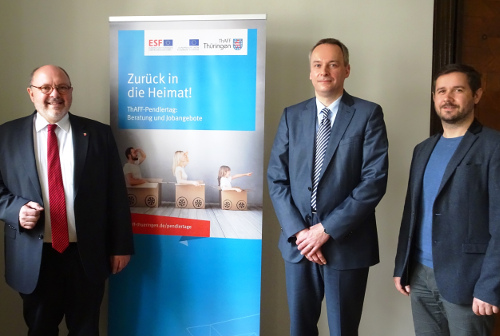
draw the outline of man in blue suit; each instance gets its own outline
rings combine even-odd
[[[116,145],[109,126],[69,113],[73,90],[69,76],[61,67],[46,65],[35,70],[32,74],[28,93],[36,109],[34,114],[0,125],[0,193],[0,220],[5,221],[5,275],[7,283],[21,294],[23,301],[23,314],[31,336],[57,336],[59,323],[65,317],[70,336],[95,336],[99,334],[99,313],[105,287],[105,281],[109,274],[120,272],[127,264],[133,251],[133,242],[130,214],[124,178]],[[54,183],[50,173],[54,167],[60,167],[59,183]],[[60,164],[50,164],[51,158],[46,154],[58,152]],[[60,198],[54,198],[53,188],[56,184],[61,186]],[[56,237],[52,235],[58,225],[66,232]]]
[[[344,81],[350,74],[349,56],[347,47],[337,39],[327,38],[319,41],[312,49],[310,55],[310,79],[315,90],[316,97],[284,109],[272,149],[267,173],[270,194],[281,228],[279,247],[285,262],[287,293],[291,324],[289,334],[300,336],[318,335],[317,323],[320,315],[322,300],[326,298],[330,335],[356,336],[358,332],[367,281],[369,267],[379,262],[375,209],[386,190],[388,164],[387,152],[388,144],[381,106],[352,96],[344,90]]]
[[[467,65],[451,64],[440,70],[434,78],[432,92],[435,109],[443,127],[443,132],[432,136],[414,148],[407,193],[399,237],[399,241],[395,263],[394,282],[397,290],[410,297],[416,335],[490,336],[494,325],[494,314],[498,313],[500,304],[500,133],[481,125],[474,117],[474,106],[482,99],[481,76],[475,69]]]

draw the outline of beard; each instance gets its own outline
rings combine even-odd
[[[437,108],[437,113],[442,122],[450,124],[458,124],[465,120],[469,120],[470,116],[474,114],[474,105],[468,105],[461,108],[460,106],[448,103],[443,105],[438,109]],[[446,110],[450,108],[452,110]]]

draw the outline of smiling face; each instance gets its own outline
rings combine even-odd
[[[43,94],[40,89],[36,88],[46,85],[54,87],[61,85],[71,86],[70,80],[64,71],[58,67],[49,65],[38,68],[33,75],[31,83],[32,86],[27,89],[30,98],[38,112],[50,123],[56,123],[62,119],[68,112],[72,103],[72,87],[66,94],[60,94],[55,88],[49,94]]]
[[[443,123],[450,124],[471,124],[474,118],[474,107],[480,100],[482,93],[481,87],[474,93],[469,85],[466,74],[459,72],[452,72],[441,76],[436,79],[435,90],[433,93],[433,99],[436,112]]]
[[[343,94],[344,83],[345,79],[349,77],[350,71],[350,66],[344,63],[344,57],[341,48],[337,45],[325,43],[317,46],[312,52],[310,58],[310,79],[315,90],[316,97],[325,105],[329,105]]]

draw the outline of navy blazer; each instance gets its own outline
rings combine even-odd
[[[344,91],[333,127],[324,160],[317,191],[317,215],[331,238],[322,247],[322,252],[330,265],[337,269],[351,269],[371,266],[379,262],[378,243],[375,215],[375,208],[386,191],[388,163],[388,143],[382,110],[379,105],[352,96]],[[313,168],[317,115],[316,100],[313,98],[284,109],[272,149],[267,174],[270,195],[282,230],[278,243],[284,259],[291,262],[298,262],[304,257],[300,254],[295,243],[294,234],[311,225],[311,201]]]
[[[474,297],[496,306],[500,306],[500,133],[485,127],[475,120],[464,136],[446,168],[433,208],[432,239],[432,247],[434,270],[437,285],[441,294],[447,301],[457,304],[471,304]],[[409,284],[409,279],[412,261],[412,243],[420,220],[419,216],[424,172],[428,161],[441,134],[436,134],[415,147],[412,160],[408,188],[399,237],[394,276],[401,277],[402,286]]]
[[[73,137],[74,153],[74,211],[79,253],[86,273],[93,282],[104,281],[110,274],[110,255],[129,255],[133,253],[133,239],[126,187],[117,148],[110,127],[99,122],[69,114]],[[34,291],[38,280],[42,253],[44,227],[44,218],[43,213],[36,226],[29,231],[19,226],[19,213],[22,206],[31,200],[44,206],[36,165],[33,135],[33,115],[8,122],[0,126],[0,204],[0,219],[5,222],[5,275],[8,284],[17,291],[28,294]]]

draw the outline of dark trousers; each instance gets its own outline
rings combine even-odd
[[[287,293],[291,324],[290,325],[290,336],[311,336],[318,335],[317,325],[321,311],[322,299],[326,298],[327,313],[330,336],[357,336],[361,317],[369,268],[349,270],[337,270],[327,264],[322,266],[311,262],[304,258],[298,263],[285,262]]]
[[[59,335],[58,327],[64,316],[70,336],[99,336],[99,323],[100,307],[104,293],[105,286],[104,282],[97,284],[89,281],[82,266],[76,244],[72,243],[62,254],[52,249],[51,244],[44,244],[39,278],[37,286],[34,292],[30,294],[22,294],[24,318],[29,329],[28,336],[55,336]]]
[[[467,305],[460,305],[451,303],[445,300],[441,295],[437,287],[433,269],[419,263],[415,262],[410,280],[411,295],[410,294],[415,333],[417,336],[421,335],[430,336],[487,336],[491,335],[494,325],[495,319],[495,315],[485,316],[478,316],[474,314],[471,304]],[[456,279],[450,279],[450,281],[459,281]]]

